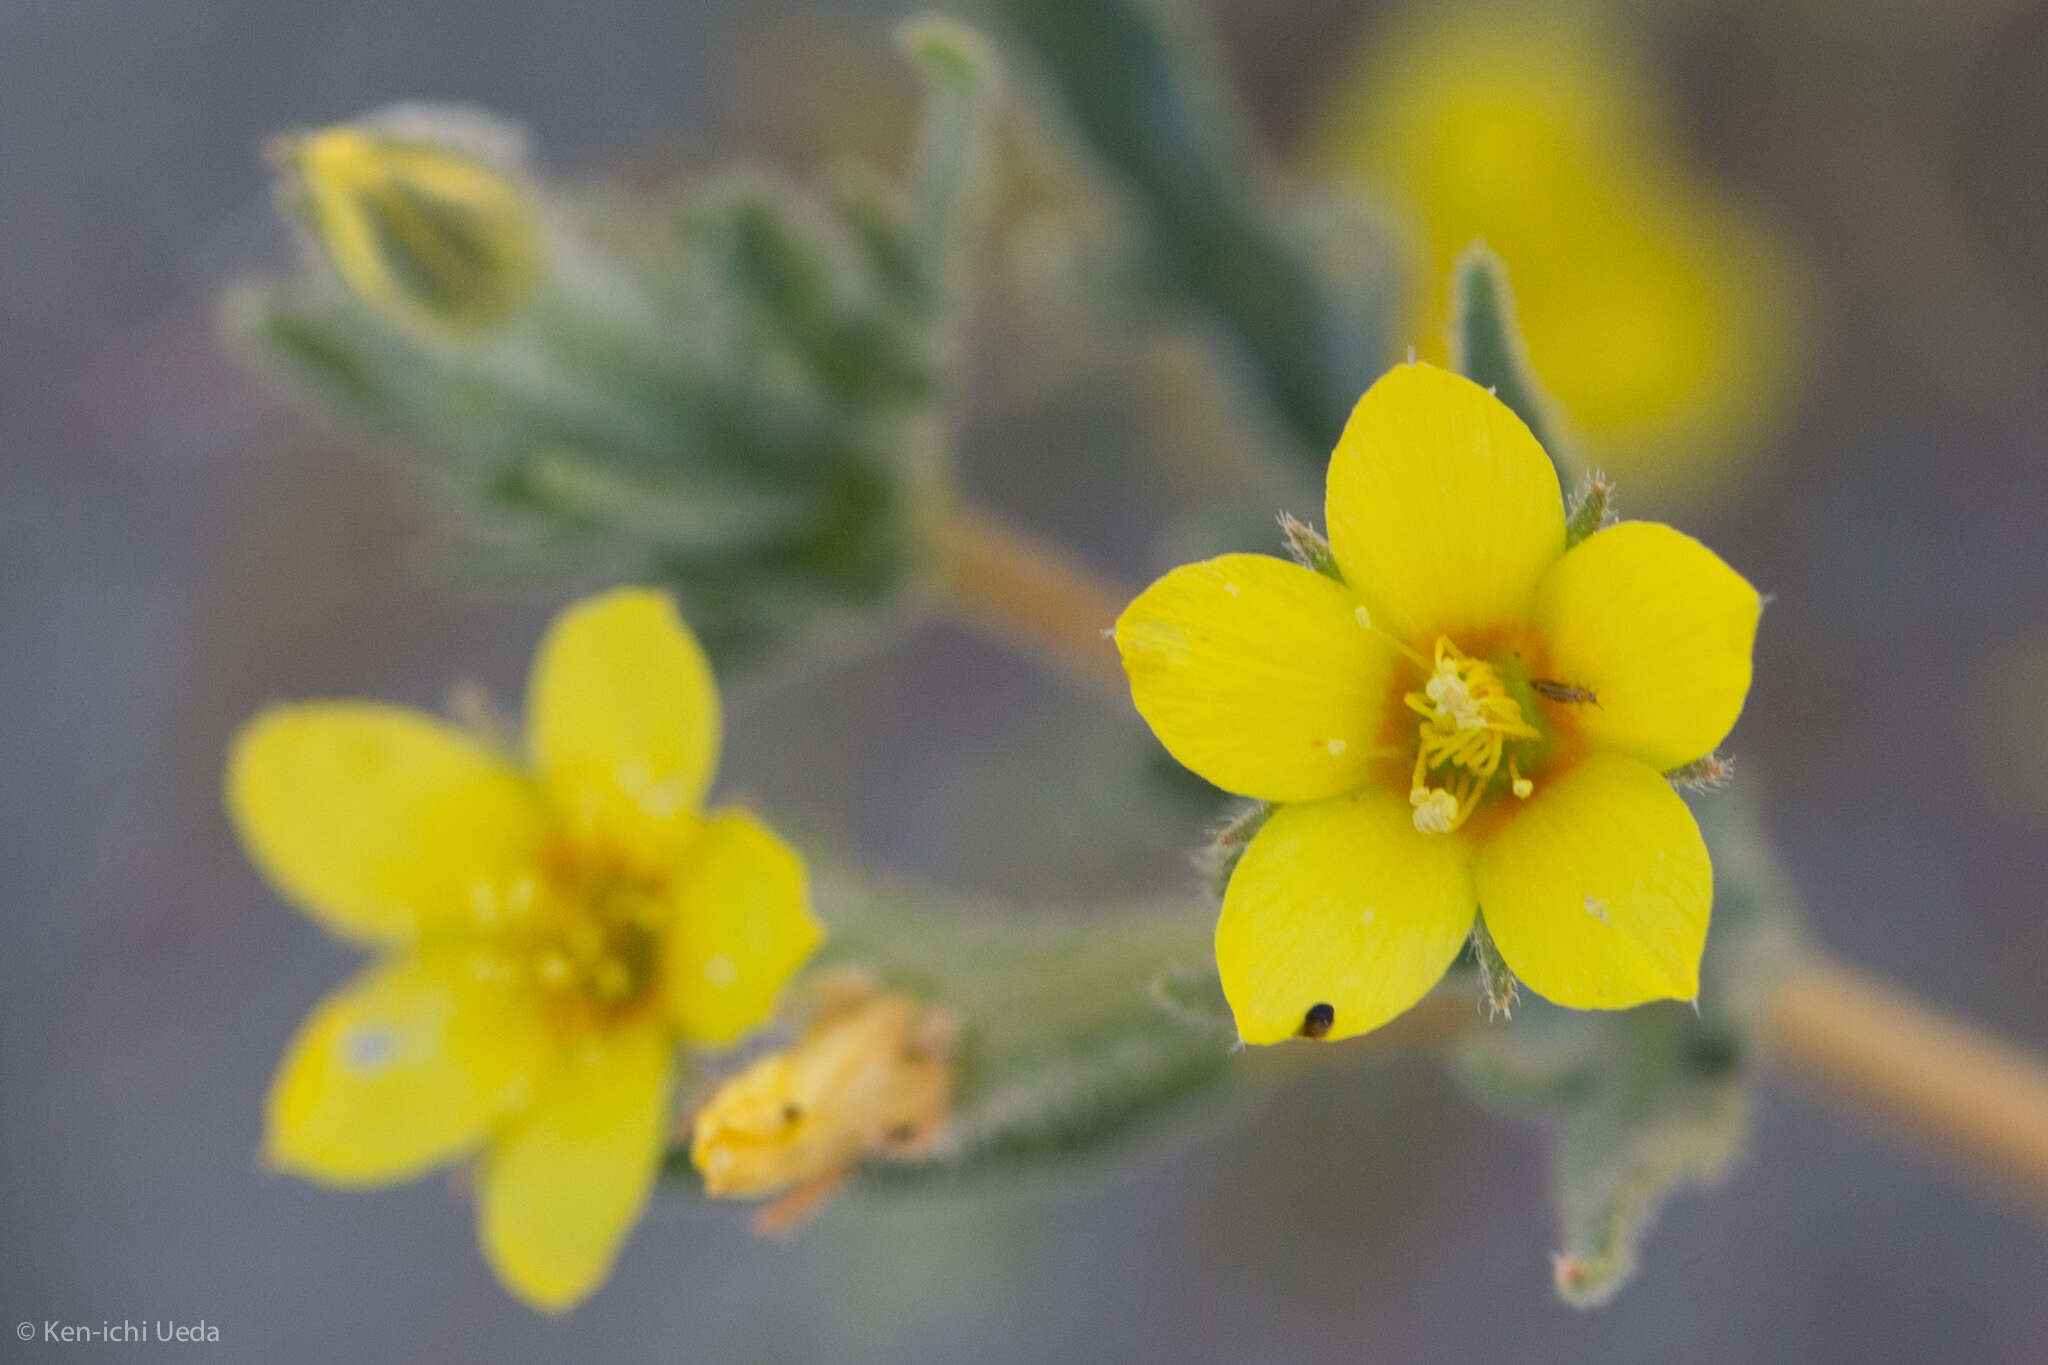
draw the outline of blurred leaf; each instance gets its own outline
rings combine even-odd
[[[1220,83],[1204,68],[1194,36],[1151,0],[985,0],[1038,60],[1073,127],[1143,209],[1147,255],[1162,282],[1211,313],[1234,338],[1272,406],[1318,463],[1334,442],[1351,408],[1379,367],[1387,272],[1334,280],[1323,275],[1311,244],[1326,244],[1332,216],[1322,210],[1291,219],[1266,204],[1264,173]],[[1383,260],[1386,252],[1375,243],[1345,254],[1345,260]],[[1361,220],[1346,227],[1365,240],[1371,228]]]
[[[936,15],[910,20],[897,31],[898,44],[917,67],[924,84],[926,109],[908,181],[909,228],[925,257],[947,267],[955,267],[965,245],[977,237],[991,179],[989,149],[993,110],[1001,94],[1000,64],[991,46],[979,33],[957,21]]]
[[[1751,1068],[1763,1004],[1776,973],[1798,956],[1794,905],[1759,835],[1745,797],[1735,791],[1713,799],[1702,822],[1716,861],[1716,903],[1698,1007],[1667,1001],[1616,1014],[1569,1012],[1532,999],[1517,1011],[1512,1023],[1494,1025],[1475,1036],[1456,1054],[1456,1072],[1471,1091],[1490,1104],[1545,1120],[1553,1136],[1552,1174],[1561,1225],[1561,1247],[1553,1262],[1559,1296],[1582,1307],[1605,1303],[1632,1277],[1646,1229],[1671,1192],[1717,1181],[1741,1154],[1751,1119]]]
[[[1490,251],[1476,242],[1457,260],[1453,294],[1453,363],[1458,372],[1491,391],[1523,420],[1557,466],[1562,481],[1570,479],[1543,398],[1528,367],[1526,351],[1515,321],[1513,299],[1504,264]]]

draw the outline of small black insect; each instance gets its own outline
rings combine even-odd
[[[1325,1037],[1330,1031],[1334,1023],[1335,1013],[1334,1007],[1327,1003],[1316,1003],[1308,1009],[1297,1032],[1299,1036],[1311,1039],[1319,1039]]]
[[[1540,695],[1552,701],[1567,704],[1590,704],[1597,707],[1599,703],[1597,695],[1593,690],[1565,683],[1545,680],[1533,680],[1530,685]]]

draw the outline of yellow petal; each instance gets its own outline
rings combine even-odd
[[[1399,365],[1375,383],[1355,407],[1330,461],[1326,509],[1331,545],[1350,586],[1363,596],[1383,626],[1425,646],[1440,633],[1467,640],[1482,632],[1521,624],[1540,576],[1564,551],[1564,517],[1556,470],[1526,426],[1501,402],[1472,381],[1426,364]]]
[[[1266,555],[1232,554],[1176,569],[1147,588],[1117,621],[1116,637],[1137,709],[1175,759],[1218,786],[1243,795],[1277,801],[1310,800],[1356,789],[1364,780],[1381,742],[1377,730],[1388,710],[1394,652],[1360,620],[1357,596],[1324,575]]]
[[[432,333],[480,329],[502,322],[527,297],[543,263],[538,217],[527,193],[513,177],[454,148],[344,125],[313,133],[287,144],[283,150],[297,174],[309,228],[340,276],[364,302],[398,325]]]
[[[696,639],[664,593],[624,587],[577,603],[559,614],[538,651],[529,690],[529,740],[536,769],[542,774],[572,835],[586,846],[600,845],[648,871],[667,870],[695,834],[701,802],[716,767],[720,737],[720,703],[711,669]]]
[[[1247,848],[1228,885],[1216,934],[1216,953],[1222,984],[1245,1042],[1272,1043],[1299,1033],[1311,1008],[1322,1004],[1334,1011],[1326,1037],[1341,1038],[1369,1031],[1408,1009],[1442,978],[1472,928],[1475,906],[1470,847],[1460,838],[1416,832],[1407,800],[1374,788],[1351,797],[1286,807],[1276,812]]]
[[[1751,679],[1751,655],[1762,602],[1754,588],[1698,541],[1663,525],[1630,521],[1602,530],[1580,544],[1554,566],[1539,588],[1536,620],[1548,646],[1548,668],[1555,680],[1592,691],[1597,702],[1570,708],[1583,732],[1593,744],[1632,753],[1661,772],[1709,753],[1738,719]]]
[[[663,981],[671,1019],[682,1036],[693,1042],[714,1044],[731,1042],[768,1018],[784,985],[824,939],[824,930],[810,911],[807,873],[800,855],[746,811],[730,810],[713,815],[673,887],[674,916],[663,950]]]
[[[564,1058],[562,1067],[531,1109],[493,1144],[480,1169],[478,1201],[479,1237],[485,1256],[507,1288],[535,1307],[560,1312],[582,1300],[601,1283],[644,1207],[664,1153],[672,1067],[670,1042],[662,1027],[644,1023],[594,1035]]]
[[[555,1058],[554,1046],[538,1004],[508,965],[485,950],[450,948],[396,959],[372,968],[314,1008],[288,1047],[267,1099],[265,1157],[278,1168],[324,1183],[359,1187],[408,1179],[471,1150],[501,1116],[523,1104]]]
[[[1478,893],[1485,920],[1506,964],[1535,992],[1561,1005],[1586,1009],[1624,1008],[1659,998],[1694,999],[1712,902],[1712,873],[1708,853],[1689,809],[1659,774],[1633,757],[1597,752],[1536,787],[1535,793],[1487,842],[1478,861]]]
[[[274,707],[242,728],[231,747],[226,780],[227,811],[252,860],[281,893],[336,932],[361,941],[392,942],[468,924],[497,895],[524,878],[537,863],[545,815],[529,783],[497,755],[459,731],[406,708],[344,701]]]

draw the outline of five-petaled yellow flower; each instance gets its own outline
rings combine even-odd
[[[1687,806],[1661,774],[1708,754],[1737,720],[1749,683],[1760,596],[1705,546],[1666,526],[1629,521],[1600,530],[1567,552],[1565,515],[1553,466],[1521,420],[1473,382],[1414,362],[1385,375],[1357,404],[1329,464],[1326,511],[1330,544],[1344,581],[1264,555],[1232,554],[1174,570],[1142,593],[1117,622],[1116,635],[1137,708],[1176,759],[1226,790],[1281,804],[1245,850],[1227,888],[1215,943],[1224,988],[1246,1041],[1361,1034],[1409,1008],[1443,976],[1481,913],[1503,960],[1531,989],[1564,1006],[1607,1009],[1695,995],[1713,888],[1708,853]]]
[[[380,960],[313,1010],[289,1046],[267,1099],[265,1153],[274,1166],[326,1184],[356,1188],[399,1181],[476,1153],[480,1242],[490,1263],[514,1293],[550,1311],[572,1306],[600,1283],[649,1196],[666,1148],[676,1043],[728,1044],[770,1016],[781,988],[821,940],[800,857],[747,812],[702,810],[720,747],[719,698],[703,652],[665,595],[625,588],[570,606],[552,625],[532,668],[525,763],[458,729],[402,707],[347,701],[280,706],[253,720],[235,740],[227,771],[227,809],[253,860],[283,894],[332,931],[377,950]]]

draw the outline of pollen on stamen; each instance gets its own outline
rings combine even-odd
[[[1448,637],[1438,637],[1433,662],[1414,657],[1429,672],[1420,691],[1406,693],[1402,702],[1421,718],[1416,761],[1410,784],[1416,827],[1424,832],[1447,833],[1459,827],[1477,806],[1504,757],[1507,741],[1540,738],[1490,662],[1464,655]],[[1510,757],[1510,786],[1520,798],[1531,794],[1534,785],[1524,783]],[[1428,775],[1448,769],[1463,770],[1446,774],[1453,781],[1445,786],[1429,786]]]
[[[1459,803],[1455,796],[1444,788],[1417,788],[1410,790],[1414,826],[1420,833],[1449,833],[1458,823]]]

